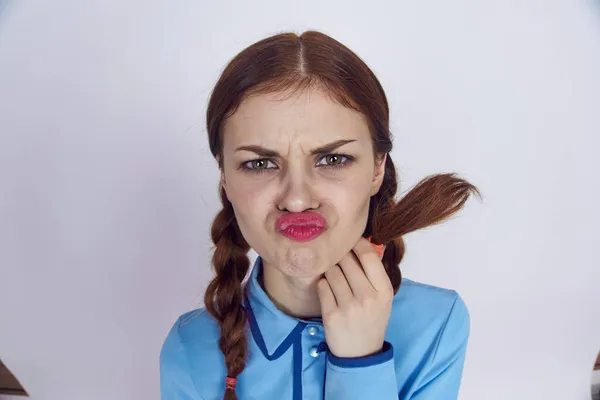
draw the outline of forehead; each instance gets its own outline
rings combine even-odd
[[[246,143],[265,144],[282,140],[309,140],[316,143],[329,141],[344,138],[353,138],[361,141],[370,142],[370,135],[366,119],[363,115],[332,100],[328,94],[322,90],[313,88],[292,95],[277,93],[253,95],[242,102],[234,114],[226,120],[223,129],[225,143]]]

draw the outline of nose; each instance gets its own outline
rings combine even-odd
[[[304,171],[297,170],[293,171],[287,171],[283,179],[282,190],[279,197],[278,204],[279,211],[300,212],[310,209],[318,208],[318,203],[317,198],[314,192],[314,184],[311,180],[311,177]]]

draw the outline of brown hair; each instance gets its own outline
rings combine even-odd
[[[325,90],[333,100],[364,115],[369,123],[375,155],[380,156],[392,150],[391,134],[389,130],[389,109],[384,91],[375,75],[357,55],[335,39],[316,31],[307,31],[299,36],[294,33],[284,33],[272,36],[252,44],[231,60],[224,70],[211,95],[206,116],[207,128],[211,152],[219,161],[219,168],[223,168],[221,127],[225,119],[233,114],[244,99],[253,94],[270,93],[290,93],[317,86]],[[396,171],[392,159],[388,153],[383,181],[379,192],[371,197],[368,220],[363,237],[372,236],[372,242],[386,245],[383,262],[396,294],[401,282],[400,263],[406,250],[402,236],[418,229],[440,223],[462,208],[471,191],[482,197],[475,186],[453,174],[437,174],[425,178],[397,203],[394,198],[397,191]],[[242,282],[249,272],[250,262],[247,255],[249,247],[238,226],[232,205],[221,186],[220,195],[223,207],[212,224],[211,235],[215,248],[212,260],[216,275],[207,288],[204,299],[206,308],[219,323],[221,335],[219,346],[224,356],[228,376],[236,379],[245,367],[247,351],[246,329],[247,315],[242,303],[243,297]],[[224,400],[237,400],[235,389],[226,388]]]

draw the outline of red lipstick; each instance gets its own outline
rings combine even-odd
[[[301,212],[299,213],[287,213],[279,217],[276,222],[276,230],[284,236],[296,241],[303,242],[312,240],[318,236],[324,231],[326,224],[325,218],[313,212]]]

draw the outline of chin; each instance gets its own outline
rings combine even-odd
[[[283,257],[280,267],[283,273],[289,276],[303,278],[320,277],[328,268],[326,265],[327,261],[322,256],[316,249],[308,246],[304,246],[300,245],[288,247],[287,251],[282,255]]]

